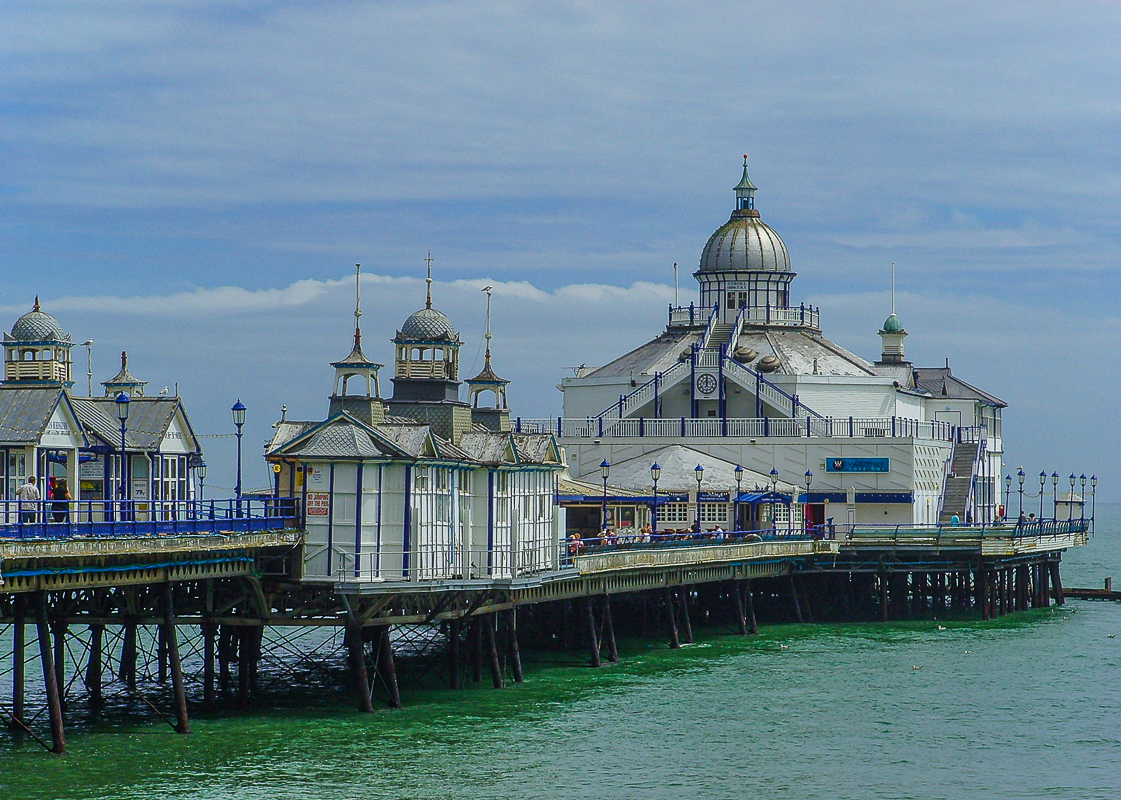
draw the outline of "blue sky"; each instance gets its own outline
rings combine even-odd
[[[13,321],[38,293],[79,342],[93,336],[95,382],[113,375],[121,348],[152,391],[177,382],[199,430],[210,435],[229,431],[229,406],[240,396],[250,408],[246,456],[253,461],[283,402],[296,417],[321,417],[332,378],[327,363],[347,352],[353,263],[365,265],[367,353],[388,361],[393,330],[423,301],[423,256],[433,252],[437,305],[451,315],[465,338],[464,363],[480,357],[484,284],[495,284],[495,367],[509,379],[516,413],[536,417],[559,412],[557,383],[568,365],[600,363],[659,331],[672,290],[671,262],[680,261],[683,297],[696,291],[690,275],[708,235],[728,217],[741,153],[750,152],[758,206],[791,250],[795,298],[823,306],[826,335],[866,357],[879,353],[875,332],[887,311],[890,262],[898,268],[897,309],[909,332],[907,354],[921,366],[949,359],[956,373],[1007,400],[1008,469],[1098,472],[1104,495],[1115,497],[1118,301],[1121,12],[1114,3],[796,3],[388,2],[12,2],[5,3],[0,53],[0,312]],[[206,441],[215,486],[233,486],[229,440]],[[268,474],[254,461],[246,484],[263,484]]]

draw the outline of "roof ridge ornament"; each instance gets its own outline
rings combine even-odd
[[[428,310],[432,308],[431,288],[432,284],[431,269],[431,264],[433,260],[429,250],[427,256],[424,260],[427,262],[426,291],[426,304],[425,306]]]
[[[757,188],[751,181],[748,173],[748,154],[743,154],[743,169],[742,176],[738,184],[733,188],[737,198],[737,202],[736,206],[737,210],[752,210],[755,208],[754,199],[754,195]]]
[[[32,311],[37,312],[41,311],[39,296],[35,295]]]
[[[354,315],[355,319],[354,348],[355,352],[361,352],[361,341],[360,318],[362,314],[360,306],[360,263],[356,263],[355,291],[356,301]]]

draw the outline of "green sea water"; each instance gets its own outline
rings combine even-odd
[[[525,685],[405,693],[406,709],[360,715],[337,693],[272,694],[274,708],[192,720],[194,734],[180,737],[157,719],[131,716],[77,724],[69,732],[69,755],[52,757],[33,742],[0,735],[0,788],[8,798],[260,798],[270,800],[338,800],[344,798],[795,798],[813,800],[885,798],[1012,798],[1115,799],[1121,789],[1121,603],[1069,601],[1065,609],[1036,610],[988,623],[937,623],[770,626],[751,638],[711,632],[682,650],[670,651],[661,643],[631,643],[621,664],[596,670],[581,664],[579,654],[548,654],[532,661]],[[1062,574],[1067,585],[1098,585],[1107,574],[1121,582],[1121,508],[1099,508],[1098,530],[1089,546],[1066,555]]]

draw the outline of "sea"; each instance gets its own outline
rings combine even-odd
[[[433,688],[405,689],[405,709],[359,714],[345,693],[304,684],[269,691],[261,707],[192,719],[193,733],[181,737],[154,714],[112,709],[96,718],[78,712],[68,731],[69,754],[54,757],[29,738],[0,733],[0,787],[7,798],[163,798],[271,800],[585,798],[591,799],[774,798],[813,800],[1032,798],[1115,800],[1121,793],[1121,603],[1068,600],[1066,606],[1025,612],[989,622],[928,621],[887,624],[788,624],[763,627],[757,637],[698,630],[697,644],[670,651],[663,642],[625,642],[620,663],[593,670],[578,653],[527,654],[526,683],[495,691],[488,682],[457,691]],[[1110,575],[1121,585],[1121,505],[1100,504],[1091,543],[1064,556],[1062,575],[1066,586],[1099,586]]]

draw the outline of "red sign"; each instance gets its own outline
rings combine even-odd
[[[330,507],[330,494],[325,492],[320,493],[316,492],[309,492],[307,496],[307,507],[306,512],[308,516],[328,516]]]

